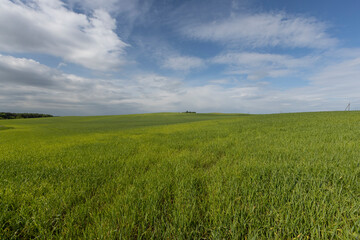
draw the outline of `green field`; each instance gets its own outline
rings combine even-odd
[[[0,239],[230,239],[360,239],[360,112],[325,112],[263,115],[219,114],[181,114],[172,113],[114,116],[84,117],[62,117],[34,119],[0,120]]]

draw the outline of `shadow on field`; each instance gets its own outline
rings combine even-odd
[[[15,129],[13,127],[0,126],[0,131],[2,130]]]

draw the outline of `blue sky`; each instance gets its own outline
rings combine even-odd
[[[0,111],[49,113],[57,115],[89,115],[122,114],[172,111],[267,113],[311,111],[344,110],[350,100],[353,109],[360,109],[360,33],[358,29],[360,2],[353,0],[342,1],[234,0],[215,1],[127,0],[28,0],[0,0]]]

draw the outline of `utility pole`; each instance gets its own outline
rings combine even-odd
[[[345,109],[345,111],[350,111],[350,101]]]

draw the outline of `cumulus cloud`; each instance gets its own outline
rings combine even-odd
[[[10,85],[33,86],[41,88],[53,88],[60,87],[59,83],[64,80],[71,79],[57,70],[53,69],[41,64],[38,62],[31,59],[21,58],[17,58],[9,56],[0,55],[0,75],[1,79],[0,83]]]
[[[115,32],[116,26],[116,21],[104,10],[98,9],[93,11],[91,16],[71,11],[59,0],[32,0],[25,3],[18,1],[0,1],[0,51],[11,53],[42,53],[60,57],[66,61],[78,64],[91,69],[100,70],[104,70],[115,69],[124,63],[124,57],[125,49],[128,45],[121,40]]]
[[[172,105],[182,88],[182,84],[180,80],[155,74],[143,74],[135,75],[127,79],[96,79],[86,78],[71,74],[67,74],[57,69],[51,68],[44,65],[31,59],[0,55],[0,108],[9,111],[46,111],[57,115],[62,114],[69,115],[120,114],[153,111],[161,111],[167,109],[167,104]],[[10,105],[12,109],[8,109]]]
[[[297,47],[316,48],[323,49],[332,47],[338,43],[336,39],[330,37],[326,32],[327,28],[326,24],[318,21],[314,18],[308,18],[296,16],[292,16],[284,13],[263,13],[259,14],[244,14],[239,16],[235,16],[217,21],[202,23],[190,23],[185,25],[182,29],[182,33],[191,38],[208,41],[220,42],[221,43],[238,45],[242,46],[259,47],[276,47]]]
[[[306,88],[283,91],[269,90],[266,85],[257,84],[247,85],[236,85],[229,87],[217,83],[211,83],[201,86],[188,86],[178,79],[151,73],[135,75],[126,79],[89,79],[70,74],[66,74],[56,69],[50,68],[30,59],[16,58],[9,56],[0,56],[0,108],[4,110],[47,112],[57,115],[83,115],[116,114],[150,112],[194,110],[200,112],[257,112],[296,111],[311,107],[316,102],[320,106],[325,103],[329,92],[333,94],[333,90],[320,90],[311,86]],[[7,109],[10,105],[12,109]]]
[[[58,115],[64,114],[83,115],[147,112],[172,111],[183,111],[187,109],[195,109],[199,111],[216,111],[238,110],[242,103],[235,108],[231,107],[234,100],[242,101],[256,97],[257,88],[249,87],[240,87],[229,89],[213,84],[196,87],[188,87],[179,79],[173,78],[152,73],[138,74],[126,79],[89,79],[70,74],[66,74],[57,69],[50,68],[33,60],[0,55],[0,107],[5,110],[7,106],[12,106],[12,111],[44,111]]]

